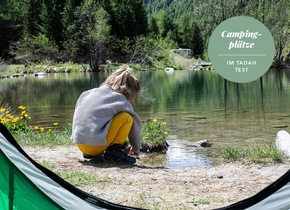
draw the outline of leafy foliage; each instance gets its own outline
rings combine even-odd
[[[166,122],[158,122],[158,120],[159,119],[155,118],[150,121],[148,121],[142,124],[142,134],[143,140],[144,140],[151,143],[157,143],[165,141],[166,138],[168,134],[166,126]]]
[[[45,59],[54,60],[58,55],[59,50],[56,44],[43,34],[39,34],[38,36],[23,37],[23,38],[13,44],[11,52],[13,52],[18,58],[19,56],[19,60],[23,59],[25,63],[30,62],[38,62]]]
[[[148,25],[147,24],[147,14],[143,5],[143,0],[113,0],[109,1],[105,0],[100,0],[101,4],[106,11],[107,11],[110,16],[109,22],[111,27],[111,34],[116,36],[122,39],[126,37],[132,39],[137,36],[141,35],[146,34]]]
[[[72,45],[77,45],[88,49],[90,60],[90,67],[93,71],[97,71],[102,60],[103,54],[105,49],[105,45],[107,41],[110,30],[110,26],[108,25],[108,21],[109,17],[107,13],[101,6],[97,4],[92,0],[86,0],[79,6],[74,14],[74,16],[79,18],[70,26],[69,30],[74,34],[73,39],[70,39],[71,43],[76,42]]]

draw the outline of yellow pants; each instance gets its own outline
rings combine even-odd
[[[93,146],[82,144],[77,144],[78,148],[85,154],[93,156],[96,156],[101,154],[112,144],[124,144],[133,124],[133,119],[131,115],[126,112],[122,112],[116,115],[115,115],[113,119],[107,135],[107,141],[106,145],[102,146]]]

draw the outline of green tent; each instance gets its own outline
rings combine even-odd
[[[81,209],[85,210],[106,209],[138,209],[112,203],[87,193],[77,188],[64,180],[46,168],[37,163],[28,156],[18,144],[4,125],[0,124],[0,195],[0,209],[3,210],[50,210],[60,209],[77,210]]]

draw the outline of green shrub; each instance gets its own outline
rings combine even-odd
[[[17,42],[12,45],[12,53],[16,55],[16,59],[17,59],[22,62],[42,62],[44,59],[55,60],[58,55],[59,55],[59,51],[57,45],[52,41],[47,38],[45,34],[41,34],[37,36],[28,36],[24,37]]]

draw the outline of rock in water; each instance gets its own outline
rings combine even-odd
[[[275,144],[276,142],[276,147],[277,149],[282,151],[286,153],[285,154],[289,157],[290,157],[290,135],[287,131],[283,130],[282,130],[278,132],[276,137]]]
[[[201,140],[195,143],[194,146],[199,147],[210,147],[211,145],[207,139],[203,139],[205,140]]]

